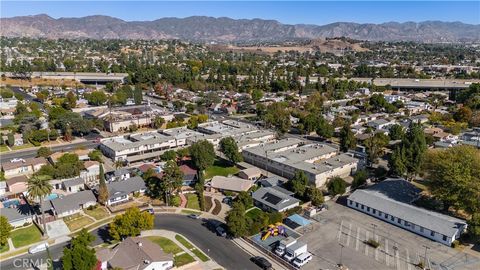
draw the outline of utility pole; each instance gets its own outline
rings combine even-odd
[[[378,225],[372,223],[371,225],[373,226],[373,238],[375,241],[376,228]]]

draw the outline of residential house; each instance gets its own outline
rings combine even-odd
[[[11,177],[13,178],[8,179],[5,181],[7,186],[7,191],[12,194],[20,194],[27,191],[28,185],[27,187],[28,179],[25,175],[20,175],[22,176]]]
[[[92,188],[93,187],[98,185],[99,184],[100,170],[100,163],[97,161],[85,161],[84,164],[85,169],[80,172],[80,178],[82,178],[88,187]]]
[[[1,211],[1,215],[6,217],[7,218],[9,223],[15,228],[16,227],[21,227],[25,225],[25,224],[29,224],[33,222],[33,220],[34,212],[33,212],[28,204],[24,204],[20,205],[15,208],[2,208]]]
[[[191,167],[186,164],[184,164],[178,167],[183,174],[183,186],[193,186],[197,181],[197,170]]]
[[[389,121],[385,119],[377,119],[372,121],[371,121],[367,123],[367,127],[368,126],[376,130],[384,130],[389,128],[390,126],[396,124],[392,121]]]
[[[236,176],[230,177],[218,176],[214,176],[211,180],[207,185],[207,189],[214,192],[215,191],[221,192],[226,191],[239,192],[243,191],[247,191],[253,186],[254,182],[249,180],[242,179]]]
[[[255,167],[252,167],[241,170],[238,174],[238,175],[240,178],[254,181],[260,178],[262,174],[262,172],[259,168]]]
[[[124,240],[112,249],[105,248],[97,251],[96,254],[97,258],[100,263],[100,270],[113,269],[125,269],[148,270],[165,270],[173,268],[173,255],[165,252],[154,243],[147,238],[129,237]]]
[[[106,173],[106,180],[109,182],[118,181],[122,181],[127,179],[131,177],[130,170],[126,168],[119,168],[119,169]]]
[[[0,196],[3,196],[7,191],[7,185],[5,181],[0,181]]]
[[[85,182],[83,178],[77,177],[78,178],[69,179],[65,181],[62,182],[62,189],[66,191],[71,193],[75,193],[81,191],[85,188]]]
[[[442,214],[413,205],[413,202],[419,197],[421,190],[409,182],[403,179],[387,179],[366,189],[358,189],[349,196],[347,200],[347,206],[417,234],[430,239],[449,246],[466,230],[467,226],[466,221]]]
[[[120,204],[118,203],[128,202],[136,192],[140,194],[145,192],[146,188],[144,180],[140,176],[136,176],[130,178],[123,181],[113,182],[107,184],[108,191],[109,193],[109,197],[107,201],[107,205]]]
[[[14,134],[14,145],[16,146],[20,146],[24,144],[23,134],[22,136],[22,134]]]
[[[283,212],[289,209],[299,206],[300,200],[293,197],[293,193],[278,186],[272,187],[264,187],[260,188],[253,193],[252,197],[256,206],[266,211],[272,211]]]
[[[60,197],[50,200],[44,202],[42,208],[43,211],[52,211],[57,218],[61,218],[78,213],[82,210],[90,206],[96,205],[97,201],[95,196],[91,190],[86,190]]]
[[[42,166],[47,164],[46,158],[40,157],[36,158],[16,159],[9,162],[2,162],[2,169],[6,178],[9,178],[14,176],[23,175],[30,175],[39,170]]]

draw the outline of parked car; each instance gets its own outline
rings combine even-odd
[[[225,228],[222,227],[224,226],[219,225],[221,226],[217,226],[216,229],[215,229],[218,236],[225,237],[227,236],[227,232],[226,232]]]
[[[48,246],[49,247],[48,243],[44,243],[34,246],[30,247],[28,252],[31,254],[33,254],[47,250]]]
[[[272,268],[272,264],[266,259],[264,257],[256,256],[254,257],[252,257],[251,260],[253,262],[262,269],[267,270],[265,269],[270,269]]]
[[[307,252],[302,254],[301,254],[294,259],[293,261],[293,265],[299,268],[303,266],[309,262],[312,258],[312,257],[311,253]]]
[[[200,215],[196,214],[190,214],[186,216],[193,219],[199,219],[200,217]]]

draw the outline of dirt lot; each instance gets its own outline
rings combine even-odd
[[[3,86],[7,85],[23,87],[42,86],[58,86],[75,87],[75,86],[79,87],[83,86],[83,84],[74,80],[63,80],[49,79],[35,78],[31,78],[31,80],[27,80],[7,78],[5,78],[0,80],[0,85]]]

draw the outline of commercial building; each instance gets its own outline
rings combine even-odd
[[[357,170],[358,160],[349,154],[344,153],[339,154],[337,149],[329,145],[318,143],[310,143],[306,141],[294,138],[289,138],[262,144],[258,146],[245,149],[241,152],[245,161],[253,165],[287,178],[293,178],[296,171],[303,171],[306,175],[311,183],[319,187],[324,185],[328,179],[336,176],[347,177]]]
[[[449,216],[418,207],[412,204],[420,195],[421,190],[416,187],[404,179],[387,179],[367,189],[357,190],[350,195],[347,200],[347,205],[352,208],[412,232],[440,243],[450,246],[466,229],[467,225],[465,221],[460,219]]]

